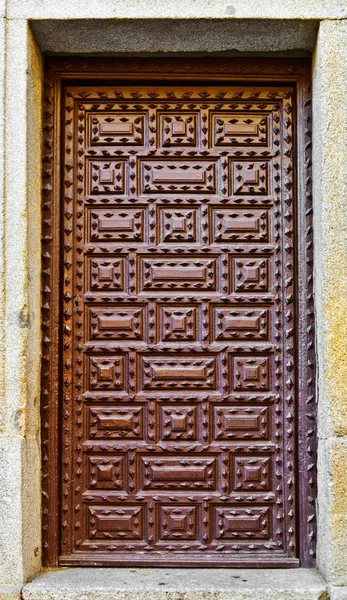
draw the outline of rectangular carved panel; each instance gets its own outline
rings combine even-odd
[[[242,242],[269,241],[269,234],[268,211],[260,209],[241,209],[237,208],[229,209],[219,208],[213,209],[213,234],[215,242]]]
[[[88,408],[89,416],[89,437],[101,439],[122,438],[141,438],[143,435],[143,407],[139,406],[133,407],[123,406],[121,408],[95,407]]]
[[[139,208],[135,209],[128,209],[120,208],[113,209],[107,208],[105,209],[92,209],[90,217],[90,241],[104,241],[113,242],[130,241],[139,242],[144,241],[144,209]]]
[[[211,125],[212,145],[229,147],[238,146],[263,146],[267,147],[269,143],[270,133],[269,129],[270,125],[268,115],[246,112],[232,112],[224,111],[217,113],[212,113],[211,116],[212,121]]]
[[[204,257],[191,259],[189,256],[185,259],[178,259],[174,256],[169,258],[163,257],[153,257],[149,255],[148,257],[143,257],[139,266],[141,278],[141,290],[145,291],[156,290],[173,291],[200,290],[213,291],[216,289],[217,269],[217,259],[213,257],[206,258]]]
[[[90,135],[90,145],[95,146],[103,145],[110,146],[143,146],[145,141],[145,115],[137,112],[132,114],[127,111],[121,111],[101,114],[96,113],[90,115],[89,119]]]
[[[141,374],[141,388],[148,390],[177,389],[182,390],[217,389],[218,381],[218,368],[216,356],[196,356],[190,357],[183,354],[179,356],[176,354],[175,358],[160,355],[156,356],[147,355],[142,357],[140,370]]]
[[[216,161],[201,159],[199,161],[189,160],[184,161],[180,160],[141,160],[140,164],[141,172],[141,183],[142,185],[140,193],[191,193],[195,194],[206,193],[216,193]]]
[[[270,532],[270,519],[269,508],[259,508],[253,507],[249,509],[228,509],[224,507],[218,507],[215,512],[216,526],[216,539],[225,541],[230,539],[237,540],[268,539]]]
[[[144,308],[136,304],[134,307],[124,306],[122,308],[106,307],[95,307],[93,306],[89,308],[90,328],[90,339],[112,339],[123,340],[128,339],[139,340],[144,339]]]
[[[269,431],[269,407],[256,407],[252,406],[242,407],[215,406],[214,411],[214,434],[216,440],[236,440],[240,439],[249,440],[255,440],[268,439]]]
[[[158,490],[162,489],[191,490],[214,490],[216,485],[216,457],[196,457],[182,456],[178,458],[165,456],[158,458],[152,458],[142,457],[141,464],[142,485],[144,490],[149,489]]]
[[[219,340],[268,340],[270,320],[269,309],[265,307],[261,308],[250,307],[246,308],[235,306],[235,308],[226,308],[222,306],[218,306],[213,309],[212,317],[214,326],[211,330],[212,334],[212,339]]]
[[[112,507],[107,508],[95,507],[90,507],[88,517],[88,534],[89,539],[104,540],[139,540],[143,538],[144,528],[144,520],[143,507],[125,506],[121,504],[118,508]]]

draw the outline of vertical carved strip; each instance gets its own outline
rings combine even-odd
[[[58,352],[59,334],[58,330],[59,284],[60,279],[59,266],[59,174],[56,161],[58,143],[60,134],[59,106],[60,88],[53,68],[48,67],[45,72],[43,127],[42,213],[42,330],[41,411],[42,473],[42,538],[43,566],[56,566],[58,562],[59,528],[59,502],[58,479],[52,476],[52,472],[57,473],[59,469],[58,438]]]
[[[285,550],[285,492],[283,488],[283,483],[285,475],[284,442],[284,428],[283,367],[284,350],[282,343],[285,325],[283,317],[283,290],[284,280],[282,253],[282,173],[281,141],[284,134],[281,110],[281,106],[278,104],[273,114],[273,137],[274,157],[272,162],[273,172],[273,190],[274,204],[273,208],[274,228],[273,236],[274,250],[274,289],[275,293],[274,304],[275,321],[274,326],[274,343],[275,379],[274,385],[275,397],[274,407],[275,445],[275,468],[278,475],[276,481],[281,480],[281,485],[276,488],[277,496],[276,501],[274,531],[274,538],[277,547]]]
[[[295,344],[294,302],[295,296],[294,249],[293,212],[294,207],[293,188],[293,154],[292,150],[293,136],[293,106],[291,94],[285,94],[283,102],[283,153],[282,176],[282,231],[283,238],[282,243],[283,261],[285,269],[284,278],[283,303],[283,317],[285,324],[285,340],[284,344],[285,360],[283,366],[284,405],[285,453],[284,471],[285,475],[283,480],[286,484],[286,505],[287,515],[286,524],[287,530],[286,537],[289,555],[296,555],[296,476],[295,472],[296,458],[296,443],[295,436],[296,426],[295,403],[296,393],[294,364]]]
[[[63,206],[63,292],[62,341],[64,355],[62,373],[63,392],[62,397],[63,406],[62,411],[63,420],[62,441],[62,508],[63,518],[61,526],[62,553],[67,554],[72,551],[73,527],[72,511],[73,507],[74,468],[73,435],[74,426],[73,403],[73,388],[74,366],[72,331],[74,331],[73,322],[73,316],[75,308],[74,297],[74,282],[75,278],[74,257],[74,235],[76,224],[75,207],[75,180],[76,176],[74,158],[74,129],[75,107],[72,95],[67,92],[63,108],[65,121],[64,136],[64,158],[62,182]]]

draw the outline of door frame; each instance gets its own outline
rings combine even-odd
[[[297,419],[297,499],[299,514],[299,558],[303,567],[315,566],[316,540],[317,454],[315,380],[315,333],[314,329],[312,196],[311,67],[311,59],[227,58],[212,57],[162,58],[82,58],[59,57],[47,59],[45,63],[43,130],[42,250],[42,356],[41,407],[42,469],[42,525],[43,565],[51,567],[58,566],[61,521],[60,498],[60,430],[64,425],[64,397],[59,358],[62,348],[61,329],[64,325],[61,310],[61,241],[62,237],[61,200],[62,194],[61,149],[61,96],[65,83],[92,84],[136,81],[159,83],[170,81],[238,84],[242,82],[255,85],[292,84],[296,90],[296,127],[294,145],[296,152],[296,168],[295,179],[297,208],[295,225],[297,241],[296,276],[297,286],[297,326],[293,333],[296,344],[298,406],[294,407]],[[294,435],[288,422],[286,438],[292,442]],[[291,192],[289,188],[287,195],[290,200]]]

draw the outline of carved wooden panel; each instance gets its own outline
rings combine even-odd
[[[68,87],[64,93],[65,131],[63,278],[63,356],[62,497],[61,564],[183,564],[298,565],[295,424],[296,376],[294,333],[296,327],[293,210],[293,87],[187,86]]]

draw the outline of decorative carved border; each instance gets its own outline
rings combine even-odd
[[[297,212],[294,233],[297,237],[298,256],[296,261],[298,325],[294,335],[293,352],[296,356],[297,364],[296,380],[299,402],[287,411],[295,411],[297,419],[298,470],[297,499],[300,516],[300,557],[302,566],[310,567],[315,565],[316,527],[316,433],[314,315],[313,292],[313,238],[312,225],[310,61],[306,59],[264,59],[176,58],[165,59],[101,58],[53,58],[46,61],[44,97],[43,195],[42,264],[42,317],[43,339],[42,364],[42,426],[43,562],[46,567],[58,565],[60,510],[60,444],[59,431],[64,429],[64,384],[59,357],[62,340],[59,332],[62,316],[61,279],[61,241],[63,234],[61,222],[61,190],[60,183],[61,89],[65,81],[74,82],[124,81],[128,80],[161,82],[165,80],[223,82],[235,83],[247,80],[247,83],[295,84],[297,92],[296,105],[296,131],[293,136],[296,159]],[[291,152],[291,140],[286,140],[286,151]]]

